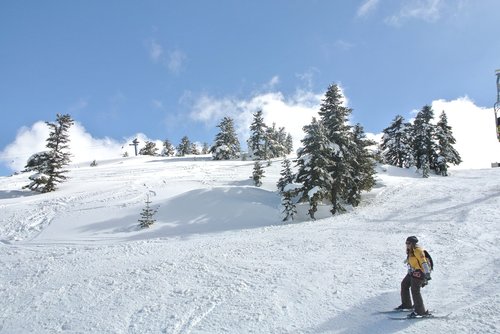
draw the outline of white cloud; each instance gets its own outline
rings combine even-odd
[[[423,20],[429,22],[434,22],[438,20],[441,16],[441,12],[444,6],[443,0],[405,0],[401,8],[398,13],[386,18],[385,22],[390,25],[399,26],[405,21],[409,19],[418,19]]]
[[[354,46],[354,44],[340,39],[334,43],[335,48],[339,50],[346,51],[347,51],[353,48]]]
[[[163,109],[164,107],[163,102],[159,100],[153,99],[151,102],[151,103],[153,107],[153,108],[158,109]]]
[[[15,171],[19,171],[23,169],[26,164],[28,158],[34,153],[47,150],[46,146],[46,140],[49,134],[49,130],[45,122],[39,121],[30,128],[24,127],[18,130],[15,141],[6,146],[0,154],[0,160],[8,167]]]
[[[121,142],[108,138],[97,139],[92,137],[80,123],[76,122],[69,130],[70,142],[71,164],[89,163],[94,160],[100,161],[108,159],[119,158],[127,151],[130,157],[134,155],[134,147],[129,145],[135,137],[140,141],[138,149],[142,148],[147,140],[154,141],[160,151],[163,143],[159,140],[150,140],[145,135],[140,133],[125,139]],[[29,157],[35,153],[48,150],[46,147],[46,140],[49,134],[49,130],[45,122],[39,121],[34,124],[30,127],[24,127],[19,130],[14,141],[5,147],[0,154],[0,160],[13,171],[19,171],[23,169]]]
[[[156,40],[152,39],[147,44],[149,55],[152,61],[163,66],[170,72],[174,74],[178,74],[183,67],[185,62],[187,58],[186,54],[181,50],[177,48],[173,49],[168,49],[165,51],[164,47],[159,43]]]
[[[269,82],[268,84],[271,86],[273,86],[277,85],[280,81],[279,76],[274,76]]]
[[[265,84],[264,83],[263,89],[268,90],[272,90],[280,83],[280,79],[279,76],[275,75]]]
[[[72,115],[74,115],[85,109],[88,105],[88,101],[85,99],[82,98],[80,99],[68,108],[68,113]]]
[[[150,42],[149,49],[151,59],[155,62],[159,62],[160,61],[163,54],[163,49],[161,45],[154,40],[153,40]]]
[[[367,0],[358,8],[357,15],[358,17],[362,17],[366,16],[372,12],[376,9],[379,3],[379,0]]]
[[[313,67],[310,67],[306,72],[302,73],[296,73],[295,76],[301,80],[305,85],[307,90],[311,91],[313,86],[314,80],[315,75],[319,73],[320,72],[317,68]]]
[[[463,97],[452,101],[438,100],[432,102],[432,107],[435,113],[436,120],[444,109],[447,116],[448,123],[452,128],[453,134],[456,140],[455,147],[462,157],[463,162],[458,168],[490,168],[492,162],[500,162],[500,144],[496,137],[496,134],[493,108],[485,108],[477,106],[467,97]]]
[[[177,49],[176,50],[170,51],[169,54],[168,59],[165,60],[165,64],[169,71],[176,74],[180,72],[187,57],[186,56],[181,50]]]
[[[235,122],[235,127],[242,143],[249,135],[249,127],[253,119],[253,113],[262,108],[265,123],[269,125],[275,122],[277,127],[285,127],[287,132],[291,133],[294,140],[294,147],[298,148],[304,135],[302,127],[311,122],[312,117],[316,117],[323,94],[317,94],[307,91],[297,91],[292,97],[285,97],[281,92],[270,92],[257,95],[248,99],[226,98],[216,98],[206,95],[201,96],[193,105],[190,116],[193,120],[203,122],[211,126],[218,123],[225,115],[233,118]]]

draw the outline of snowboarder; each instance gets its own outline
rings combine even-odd
[[[431,279],[430,272],[430,267],[425,255],[423,248],[418,245],[418,240],[416,236],[411,236],[406,239],[406,249],[407,257],[405,261],[408,267],[408,272],[401,283],[401,300],[402,304],[396,308],[396,310],[413,309],[413,312],[408,315],[408,317],[412,317],[425,316],[429,314],[424,305],[420,290]],[[411,291],[411,299],[410,296],[410,289]]]

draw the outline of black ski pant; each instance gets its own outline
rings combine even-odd
[[[420,290],[422,286],[423,280],[411,277],[408,273],[404,278],[401,283],[401,298],[402,304],[404,308],[412,308],[412,298],[413,300],[413,307],[416,313],[420,315],[425,314],[426,310],[423,301]],[[410,290],[411,292],[411,299],[410,296]]]

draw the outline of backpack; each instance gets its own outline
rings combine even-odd
[[[431,271],[433,271],[433,260],[431,256],[428,252],[428,251],[424,249],[424,254],[426,258],[429,265]]]

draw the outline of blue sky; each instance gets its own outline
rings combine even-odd
[[[194,141],[211,143],[217,131],[216,125],[226,114],[235,118],[242,140],[253,111],[265,105],[266,122],[288,127],[293,135],[311,118],[307,111],[316,108],[329,83],[340,84],[353,111],[352,121],[361,123],[367,132],[380,133],[398,113],[411,119],[412,111],[437,100],[452,101],[466,96],[475,106],[491,108],[496,97],[494,69],[500,68],[500,28],[498,24],[499,0],[370,0],[348,1],[293,0],[141,1],[50,1],[1,1],[0,7],[0,108],[3,117],[0,126],[0,175],[6,175],[43,144],[43,131],[34,126],[40,121],[54,121],[56,113],[69,113],[78,122],[83,138],[80,149],[91,151],[101,146],[118,147],[137,135],[154,140],[168,139],[176,145],[185,134]],[[31,140],[20,140],[21,135],[30,135]]]

